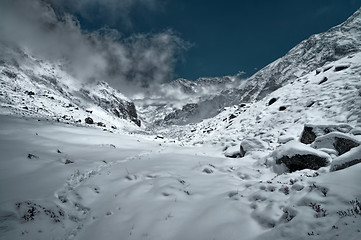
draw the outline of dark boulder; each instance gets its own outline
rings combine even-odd
[[[271,155],[274,160],[275,165],[274,166],[274,170],[279,173],[286,172],[292,172],[304,169],[311,169],[316,170],[320,168],[328,165],[331,159],[331,158],[328,154],[318,150],[294,140],[293,140],[277,148]]]
[[[268,105],[271,105],[277,101],[277,98],[273,98],[269,100]]]
[[[102,127],[106,127],[106,125],[102,122],[98,122],[97,125],[98,126]]]
[[[25,95],[26,94],[29,96],[33,96],[36,94],[32,91],[25,91]]]
[[[86,119],[85,117],[85,123],[90,124],[94,124],[94,122],[92,118],[91,117],[87,117]]]
[[[304,129],[301,136],[300,142],[304,143],[305,144],[309,144],[313,142],[316,138],[317,137],[315,133],[313,132],[313,128],[308,126],[304,126]]]
[[[324,68],[323,72],[325,72],[331,69],[332,67],[333,66],[329,66],[325,68]]]
[[[240,152],[239,153],[240,157],[244,157],[246,153],[242,145],[240,145]]]
[[[235,114],[231,114],[229,117],[229,120],[232,120],[237,117]]]
[[[341,155],[349,151],[353,148],[359,146],[360,144],[350,139],[335,137],[335,141],[333,145],[334,145],[336,151],[337,150],[339,154],[340,155]]]
[[[328,162],[328,160],[327,159],[316,155],[308,154],[303,155],[297,154],[291,157],[285,156],[284,156],[279,159],[276,160],[276,164],[284,164],[288,168],[290,172],[292,172],[305,169],[309,169],[316,170],[322,167],[323,167],[327,166]]]
[[[319,85],[328,81],[328,79],[329,78],[325,77],[318,83]]]
[[[345,65],[343,66],[336,66],[334,70],[336,72],[341,71],[348,68],[350,66]]]
[[[308,108],[313,106],[315,103],[316,102],[312,101],[308,103],[306,107]]]

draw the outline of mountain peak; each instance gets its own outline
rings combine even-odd
[[[361,6],[353,15],[349,17],[346,21],[339,25],[334,27],[335,28],[340,27],[344,29],[356,28],[360,29],[361,27]]]

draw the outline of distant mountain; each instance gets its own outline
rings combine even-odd
[[[84,84],[70,76],[67,72],[63,70],[61,64],[54,64],[34,57],[29,55],[21,48],[5,42],[0,42],[0,92],[0,107],[1,113],[14,114],[18,114],[26,116],[33,116],[76,124],[83,124],[94,125],[109,130],[113,131],[118,128],[123,128],[136,129],[141,123],[133,103],[117,90],[114,89],[104,82],[97,82]]]
[[[177,79],[169,83],[166,87],[178,88],[182,90],[185,94],[197,94],[201,97],[221,92],[222,90],[227,89],[233,87],[236,82],[240,80],[238,76],[223,76],[225,77],[200,78],[195,81],[191,81],[183,78]]]
[[[264,98],[268,94],[288,83],[312,71],[315,71],[326,64],[337,60],[361,50],[361,8],[343,23],[332,28],[326,32],[313,35],[308,39],[303,41],[292,49],[284,56],[271,63],[247,79],[242,81],[235,88],[228,88],[212,96],[201,99],[197,102],[190,102],[183,107],[175,110],[167,115],[161,122],[163,124],[182,124],[198,122],[205,118],[213,117],[226,107],[239,104],[243,102],[250,102],[255,100]],[[184,80],[175,83],[184,86],[186,94],[194,89],[197,84],[192,85]]]

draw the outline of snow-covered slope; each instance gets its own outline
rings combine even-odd
[[[209,96],[206,99],[202,98],[197,101],[188,101],[193,104],[192,108],[185,108],[181,107],[167,115],[162,123],[169,124],[178,124],[191,123],[200,121],[206,117],[212,117],[219,113],[223,108],[238,104],[242,102],[250,102],[254,100],[262,99],[270,93],[291,81],[296,79],[327,64],[361,50],[361,9],[358,9],[348,20],[341,24],[332,28],[326,32],[314,35],[303,41],[292,49],[284,56],[271,63],[246,80],[239,79],[238,86],[231,88],[227,88],[220,92]],[[186,89],[192,89],[195,87],[192,86]]]
[[[0,150],[2,154],[0,173],[0,239],[119,239],[246,239],[331,239],[359,239],[361,227],[360,215],[352,211],[360,211],[359,200],[361,196],[360,177],[361,164],[329,174],[327,169],[299,171],[292,173],[278,175],[259,157],[268,151],[250,155],[241,159],[224,157],[220,147],[207,144],[200,146],[184,146],[181,142],[157,139],[136,135],[119,135],[94,129],[7,116],[0,116]]]
[[[134,104],[124,96],[119,91],[112,88],[105,82],[91,83],[84,84],[78,81],[64,71],[61,64],[55,64],[37,59],[26,54],[23,50],[8,43],[1,42],[0,82],[1,86],[0,99],[1,113],[26,115],[27,116],[36,116],[49,119],[56,119],[63,122],[82,124],[88,116],[93,119],[94,124],[109,130],[117,128],[123,128],[136,129],[136,125],[140,126],[141,124],[136,112]]]
[[[238,144],[245,138],[259,136],[270,143],[270,148],[274,149],[280,144],[278,139],[284,135],[297,139],[300,137],[304,124],[310,123],[317,124],[338,124],[343,123],[355,126],[361,124],[361,52],[348,56],[319,68],[320,72],[313,71],[303,77],[297,78],[273,92],[263,99],[258,101],[228,107],[216,117],[203,120],[201,123],[182,126],[174,126],[166,130],[164,134],[168,134],[171,137],[194,144],[201,142],[210,142],[228,145],[234,144]]]

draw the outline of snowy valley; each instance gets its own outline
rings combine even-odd
[[[247,79],[236,76],[202,79],[193,82],[183,79],[162,85],[165,95],[131,99],[105,82],[82,83],[66,72],[61,65],[38,59],[19,47],[1,41],[0,70],[0,239],[250,239],[361,239],[361,231],[361,56],[361,8],[344,23],[331,29],[325,33],[317,34],[302,42],[285,55]]]

